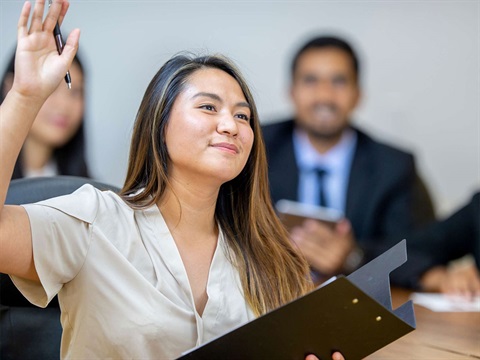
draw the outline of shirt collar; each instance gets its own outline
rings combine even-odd
[[[298,167],[302,171],[311,171],[319,167],[326,169],[329,172],[343,171],[346,166],[348,166],[349,162],[344,160],[351,158],[355,150],[357,139],[357,134],[353,129],[347,128],[342,134],[340,141],[330,150],[323,154],[318,153],[309,141],[307,133],[303,129],[295,128],[293,135],[293,140],[295,155]]]

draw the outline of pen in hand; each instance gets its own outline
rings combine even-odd
[[[64,46],[64,44],[62,36],[58,22],[56,24],[53,32],[55,40],[57,50],[60,56],[62,54]],[[65,76],[65,82],[66,82],[69,89],[71,89],[71,79],[69,71],[67,69],[67,72]],[[49,0],[49,8],[51,4],[51,0]]]

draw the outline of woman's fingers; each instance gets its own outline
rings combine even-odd
[[[80,29],[76,29],[72,30],[67,39],[61,55],[61,56],[65,56],[68,62],[71,63],[73,60],[78,49],[80,34]]]
[[[24,3],[17,26],[19,36],[25,36],[31,33],[43,31],[52,32],[58,21],[60,25],[63,20],[69,7],[68,1],[59,0],[55,0],[50,7],[44,22],[43,20],[43,16],[45,4],[45,0],[37,0],[35,3],[29,30],[27,30],[29,16],[31,9],[31,3],[27,1]]]
[[[332,360],[345,360],[345,359],[341,353],[337,351],[337,353],[336,351],[333,355],[332,353]]]
[[[62,5],[62,10],[61,8],[60,14],[58,18],[58,21],[60,27],[63,22],[64,18],[67,12],[69,7],[69,3],[68,1],[64,1]]]
[[[345,359],[341,353],[337,351],[332,354],[332,360],[345,360]],[[311,354],[310,354],[304,359],[307,360],[318,360],[318,359],[315,355]]]
[[[58,21],[59,17],[62,13],[63,7],[63,1],[61,0],[56,0],[52,2],[52,3],[47,14],[43,23],[43,30],[48,32],[52,32]],[[65,15],[65,13],[63,13],[63,18]]]
[[[21,37],[26,36],[28,33],[27,26],[30,12],[31,8],[31,3],[27,1],[26,1],[23,6],[21,12],[17,26],[17,28],[18,36]]]
[[[22,94],[39,98],[48,97],[65,75],[73,60],[78,48],[80,32],[77,28],[69,35],[61,55],[59,55],[55,45],[53,30],[60,16],[65,16],[68,9],[68,4],[66,0],[54,0],[40,28],[39,24],[41,11],[44,10],[45,0],[37,0],[32,14],[33,4],[26,3],[22,9],[18,23],[18,38],[15,65],[16,69],[13,89]],[[31,12],[30,29],[28,31],[29,16]]]
[[[42,31],[43,27],[42,22],[43,24],[43,16],[44,12],[45,0],[37,0],[35,3],[31,21],[29,33],[31,33],[35,32]]]

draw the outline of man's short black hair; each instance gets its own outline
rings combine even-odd
[[[359,77],[359,73],[360,69],[358,56],[352,46],[345,40],[341,38],[334,36],[320,36],[314,38],[310,40],[306,43],[298,50],[293,59],[291,66],[291,75],[293,80],[298,63],[299,58],[306,52],[313,49],[320,49],[331,48],[338,49],[346,53],[351,59],[355,76],[358,82]]]

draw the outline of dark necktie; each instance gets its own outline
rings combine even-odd
[[[325,193],[325,178],[328,174],[328,173],[325,169],[321,168],[317,168],[316,171],[319,189],[319,198],[318,196],[319,201],[319,205],[323,207],[327,207],[327,205]]]

